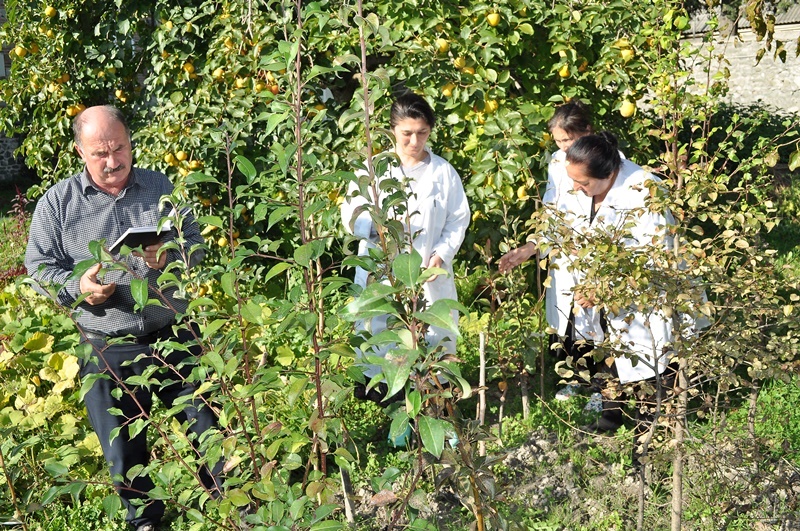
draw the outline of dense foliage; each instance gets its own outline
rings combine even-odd
[[[429,98],[441,122],[431,143],[461,174],[474,214],[463,255],[462,300],[473,314],[464,328],[468,346],[480,330],[489,333],[495,384],[505,394],[509,381],[535,371],[543,338],[539,302],[520,273],[503,278],[493,272],[493,258],[554,220],[535,209],[551,144],[546,124],[556,104],[577,97],[592,103],[598,125],[619,132],[632,156],[664,178],[665,188],[652,188],[652,207],[672,210],[680,243],[673,252],[647,256],[609,241],[584,242],[566,236],[563,251],[600,248],[606,260],[592,268],[590,278],[609,289],[599,295],[608,308],[636,305],[710,320],[707,333],[683,335],[675,348],[687,378],[683,399],[663,405],[663,417],[680,427],[688,412],[706,416],[713,397],[737,398],[736,389],[757,390],[766,378],[787,378],[797,365],[796,277],[779,269],[763,238],[779,221],[767,190],[774,164],[800,165],[797,121],[786,118],[775,135],[762,134],[762,120],[736,115],[717,122],[719,97],[726,89],[725,71],[705,82],[676,66],[699,62],[716,67],[713,42],[698,51],[679,39],[689,20],[681,4],[672,1],[552,3],[518,0],[463,6],[450,2],[367,3],[248,1],[125,2],[56,0],[46,6],[7,1],[8,20],[0,37],[16,44],[11,76],[2,82],[1,126],[8,132],[25,132],[21,152],[42,179],[32,196],[81,167],[71,152],[70,119],[85,106],[113,102],[131,116],[137,164],[166,172],[177,185],[170,202],[195,209],[210,253],[201,269],[189,272],[176,267],[161,279],[194,299],[187,316],[200,326],[201,367],[192,374],[216,399],[222,430],[203,442],[209,459],[224,458],[230,476],[224,498],[210,501],[197,489],[185,436],[166,416],[145,421],[161,436],[156,446],[157,495],[183,510],[188,520],[214,528],[233,527],[251,507],[250,524],[333,530],[341,525],[340,481],[358,473],[366,449],[351,434],[348,413],[354,379],[351,322],[380,312],[396,315],[398,327],[375,341],[403,345],[403,354],[383,368],[390,386],[408,391],[405,407],[388,408],[393,440],[413,427],[405,467],[388,467],[363,480],[391,510],[390,526],[408,523],[424,530],[425,489],[450,481],[480,528],[514,524],[496,505],[495,456],[481,456],[479,449],[491,436],[457,411],[475,385],[453,359],[438,359],[419,333],[425,324],[441,324],[450,307],[416,308],[424,273],[415,254],[402,251],[403,236],[384,211],[373,212],[386,244],[369,262],[352,258],[352,242],[343,236],[337,207],[357,167],[392,144],[384,128],[391,97],[411,89]],[[20,515],[38,501],[81,495],[101,465],[72,389],[77,353],[67,317],[41,309],[28,292],[8,290],[2,305],[18,309],[6,315],[0,424],[8,498]],[[348,267],[358,263],[389,279],[362,292],[350,286]],[[433,481],[425,473],[426,455],[438,457]],[[657,448],[662,461],[682,456],[666,445]],[[490,304],[470,300],[477,286],[486,290]],[[43,418],[56,435],[40,436]],[[447,374],[451,388],[436,384],[438,374]],[[116,513],[115,496],[107,497],[106,511]],[[673,448],[684,447],[678,427]],[[97,245],[95,260],[109,261]]]

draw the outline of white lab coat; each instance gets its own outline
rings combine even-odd
[[[559,212],[574,231],[587,234],[597,231],[605,231],[635,221],[625,242],[625,246],[643,246],[656,244],[671,248],[673,240],[666,234],[665,227],[675,222],[669,213],[654,213],[648,211],[645,204],[649,191],[645,185],[646,181],[661,181],[630,161],[623,160],[620,171],[602,204],[596,213],[594,221],[590,224],[591,199],[580,192],[572,192],[572,182],[566,174],[563,151],[555,153],[550,165],[548,188],[543,201],[547,207]],[[639,361],[634,367],[632,358],[619,356],[615,359],[620,381],[624,383],[643,380],[655,376],[654,367],[661,373],[669,362],[668,355],[663,352],[672,342],[672,322],[661,314],[647,310],[623,309],[619,315],[606,314],[611,345],[638,357]],[[550,286],[547,293],[547,322],[563,336],[566,330],[570,312],[575,312],[574,326],[577,339],[588,339],[599,345],[606,338],[600,325],[600,308],[583,309],[574,302],[573,290],[583,279],[579,263],[575,257],[560,253],[551,256]],[[553,243],[554,237],[545,236],[543,244]]]
[[[460,177],[450,163],[426,149],[431,159],[426,172],[419,178],[408,183],[408,212],[412,213],[410,223],[406,228],[408,234],[413,236],[412,245],[421,256],[423,268],[427,267],[434,253],[442,258],[447,275],[439,275],[434,281],[425,283],[423,287],[425,298],[430,304],[441,299],[458,299],[453,273],[453,260],[463,241],[470,219],[470,210]],[[368,203],[368,199],[359,195],[352,196],[358,189],[357,183],[351,183],[345,200],[341,206],[341,215],[345,230],[362,239],[359,245],[359,254],[363,255],[377,242],[371,241],[370,236],[373,231],[371,218],[367,212],[363,212],[354,220],[355,209]],[[450,333],[438,327],[431,327],[426,337],[431,346],[442,344],[446,352],[455,353],[455,338],[450,337]],[[369,323],[356,323],[356,329],[369,328],[373,335],[386,327],[386,317],[376,317]],[[382,176],[379,181],[390,177],[403,183],[406,178],[398,167],[392,167],[389,174]],[[358,267],[353,281],[362,287],[366,286],[367,273]],[[371,378],[380,371],[376,366],[367,366],[364,373]],[[388,349],[376,349],[368,354],[385,357]],[[453,312],[454,323],[458,322],[457,312]]]

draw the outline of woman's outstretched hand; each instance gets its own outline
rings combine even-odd
[[[498,262],[498,268],[501,273],[505,273],[528,260],[536,253],[536,246],[531,242],[528,243],[503,255]]]

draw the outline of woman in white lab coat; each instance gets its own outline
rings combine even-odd
[[[571,257],[554,253],[550,256],[549,279],[546,288],[545,310],[547,322],[552,332],[550,337],[551,351],[560,360],[569,360],[586,383],[595,370],[592,358],[586,355],[592,350],[592,337],[585,335],[582,324],[587,320],[584,314],[593,313],[593,309],[583,309],[575,305],[573,295],[576,279],[569,267]],[[571,203],[574,199],[573,185],[566,172],[566,152],[574,141],[593,132],[590,108],[579,100],[574,100],[558,107],[548,124],[551,135],[559,149],[551,155],[548,167],[548,183],[542,202],[545,211],[556,224],[568,215]],[[530,259],[536,253],[538,246],[536,242],[531,241],[505,254],[498,262],[499,272],[506,272]],[[579,391],[578,385],[568,385],[556,392],[555,399],[566,400]],[[545,257],[546,251],[541,253],[540,259]]]
[[[660,179],[620,156],[615,137],[608,132],[597,135],[588,135],[575,141],[566,153],[566,171],[575,191],[565,205],[569,214],[566,218],[573,232],[591,242],[593,238],[614,235],[625,247],[638,251],[646,256],[656,256],[660,250],[672,248],[673,242],[667,227],[675,223],[669,211],[653,211],[647,206],[651,185],[660,183]],[[574,300],[583,310],[595,310],[583,313],[584,319],[575,325],[597,345],[606,340],[613,355],[612,373],[622,385],[652,379],[668,370],[673,334],[673,321],[652,308],[630,306],[620,308],[613,304],[613,290],[603,309],[598,307],[591,282],[584,274],[589,265],[586,261],[603,260],[602,254],[589,254],[575,261],[570,269],[575,276]],[[617,401],[605,400],[603,406],[603,415],[592,428],[596,431],[615,431],[622,423],[622,412]]]
[[[399,218],[406,224],[405,229],[412,246],[422,256],[422,268],[435,267],[444,269],[447,273],[431,279],[423,288],[426,301],[431,304],[440,299],[458,299],[453,274],[453,260],[463,241],[470,219],[470,210],[460,177],[450,163],[433,153],[426,145],[435,123],[435,117],[429,104],[420,96],[409,93],[395,100],[391,109],[390,127],[396,142],[395,151],[400,164],[393,165],[385,175],[377,176],[379,180],[394,179],[405,184],[408,197],[408,221],[405,214]],[[368,212],[364,211],[356,215],[358,208],[368,204],[379,204],[383,198],[366,197],[357,194],[358,186],[353,182],[341,207],[342,221],[347,231],[362,239],[359,246],[359,254],[366,254],[369,247],[378,244],[377,231]],[[431,346],[441,345],[445,352],[455,353],[455,338],[443,329],[431,326],[425,338]],[[386,326],[386,316],[373,318],[370,323],[357,323],[357,329],[369,328],[374,335]],[[379,366],[363,363],[364,373],[370,379],[381,371]],[[363,287],[367,284],[367,273],[360,269],[356,271],[355,282]],[[370,350],[367,354],[385,357],[389,348]],[[457,313],[453,311],[453,320],[457,324]],[[385,389],[379,398],[386,398]],[[374,394],[366,398],[376,399]]]

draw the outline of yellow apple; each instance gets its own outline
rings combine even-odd
[[[223,68],[219,67],[212,72],[212,78],[217,81],[223,80],[225,72]]]
[[[188,154],[184,151],[180,150],[175,153],[175,158],[179,161],[184,161],[188,158]]]
[[[19,45],[14,48],[14,52],[17,57],[22,58],[26,56],[27,55],[27,51],[23,46]]]
[[[612,45],[618,48],[626,48],[630,47],[630,43],[628,39],[624,37],[623,37],[619,39]]]
[[[486,100],[484,106],[484,112],[487,114],[491,114],[495,112],[498,108],[498,102],[495,100]]]
[[[455,68],[460,69],[464,68],[466,65],[466,61],[464,57],[458,57],[454,59],[453,63],[455,67]]]
[[[167,164],[172,165],[174,165],[176,161],[176,157],[170,152],[169,152],[164,155],[164,160]]]
[[[569,65],[565,64],[558,71],[558,75],[562,78],[566,79],[570,76],[570,72]]]
[[[495,27],[500,23],[501,17],[499,13],[489,13],[486,18],[490,26]]]
[[[628,118],[634,115],[636,110],[636,104],[629,100],[625,100],[620,107],[619,112],[623,117]]]
[[[52,6],[47,6],[44,11],[45,16],[49,18],[51,18],[55,17],[58,13],[58,11]]]
[[[248,83],[248,79],[246,78],[236,78],[235,82],[235,86],[238,88],[242,88],[246,87]]]
[[[195,68],[192,63],[187,61],[182,67],[183,70],[190,74],[194,73],[195,69]]]
[[[449,97],[448,98],[452,96],[452,93],[453,89],[457,86],[453,83],[447,83],[442,89],[442,93],[445,97]]]
[[[475,74],[475,70],[474,67],[470,66],[466,66],[462,68],[462,72],[466,74],[473,75]]]
[[[438,38],[435,42],[436,47],[438,52],[443,54],[448,52],[450,48],[450,44],[446,39],[442,38]]]
[[[173,25],[172,21],[168,20],[164,23],[164,26],[167,31],[171,31],[173,29]]]
[[[620,54],[624,62],[628,62],[629,61],[634,57],[635,53],[631,48],[624,48],[620,50]]]

